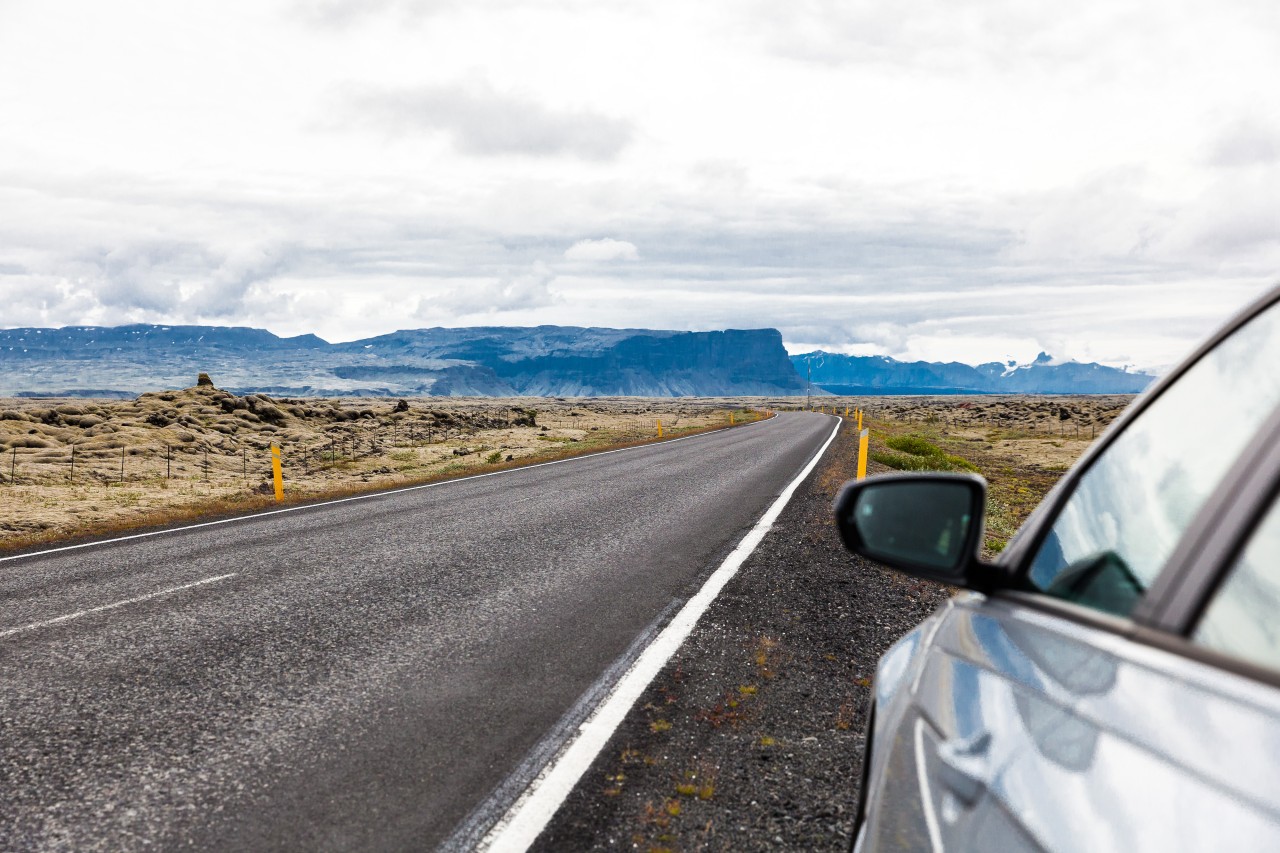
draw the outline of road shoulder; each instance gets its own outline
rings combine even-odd
[[[801,486],[768,535],[718,597],[674,657],[648,687],[534,845],[535,850],[847,849],[870,680],[878,655],[946,598],[946,590],[891,573],[852,558],[841,546],[830,518],[833,495],[855,468],[857,441],[853,430],[842,430],[814,473]]]

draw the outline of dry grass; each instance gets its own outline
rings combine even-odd
[[[274,400],[257,394],[242,398],[208,386],[145,395],[133,401],[69,400],[0,400],[0,551],[246,513],[278,506],[271,486],[270,447],[281,447],[286,505],[444,480],[656,441],[656,421],[662,419],[664,438],[681,437],[727,426],[729,408],[721,401],[657,400],[463,399],[459,398]]]

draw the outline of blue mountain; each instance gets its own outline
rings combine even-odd
[[[853,356],[816,351],[792,356],[791,361],[801,378],[809,375],[815,388],[837,395],[954,394],[1128,394],[1141,392],[1155,380],[1154,376],[1093,363],[1055,362],[1043,352],[1031,365],[991,362],[973,366],[957,362],[903,362],[884,356]]]

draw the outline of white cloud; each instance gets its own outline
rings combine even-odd
[[[621,260],[627,260],[634,261],[639,259],[638,249],[633,243],[609,238],[592,240],[586,239],[577,242],[564,252],[564,258],[573,261],[602,262]]]

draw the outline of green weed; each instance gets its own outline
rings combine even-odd
[[[978,471],[977,466],[962,457],[948,453],[936,445],[917,435],[889,436],[884,443],[893,451],[873,451],[870,455],[873,460],[896,470],[915,471]]]

